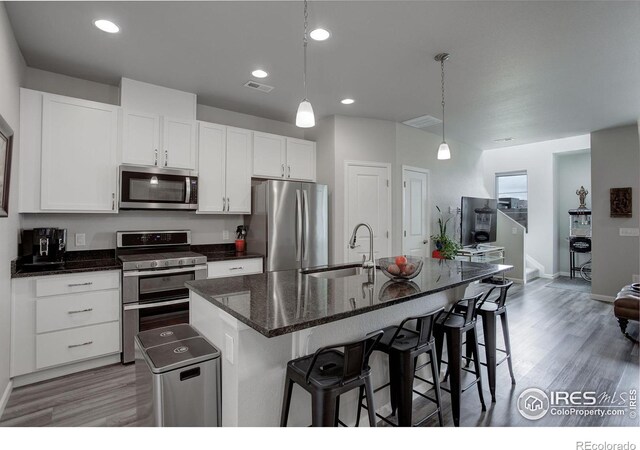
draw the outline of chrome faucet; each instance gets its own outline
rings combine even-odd
[[[360,223],[355,226],[349,241],[349,247],[353,250],[356,246],[357,231],[363,226],[367,228],[369,232],[370,246],[369,260],[364,260],[364,254],[363,259],[362,268],[371,268],[375,267],[374,253],[373,248],[373,238],[374,236],[373,231],[370,225],[366,223]]]

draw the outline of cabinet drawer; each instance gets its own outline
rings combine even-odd
[[[250,259],[240,259],[236,260],[211,262],[207,263],[208,269],[208,278],[217,278],[262,273],[263,270],[261,258],[252,258]]]
[[[120,338],[119,321],[102,324],[36,335],[36,368],[38,369],[118,352],[120,351]]]
[[[45,298],[36,300],[36,333],[42,333],[119,320],[120,312],[119,290],[105,290],[101,291],[74,294],[53,298]]]
[[[110,289],[118,289],[120,281],[120,271],[110,271],[106,272],[97,272],[56,276],[50,276],[41,278],[36,281],[36,297],[42,297],[46,296],[95,291]]]

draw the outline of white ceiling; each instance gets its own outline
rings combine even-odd
[[[432,57],[443,50],[452,54],[446,65],[447,103],[447,136],[484,149],[565,137],[636,121],[640,116],[640,2],[586,2],[500,1],[494,2],[310,1],[310,23],[331,29],[332,37],[329,41],[309,43],[309,96],[318,117],[340,114],[401,121],[426,114],[440,117],[440,66]],[[200,103],[292,123],[302,92],[302,2],[258,2],[5,2],[17,40],[29,66],[113,85],[123,76],[196,93]],[[271,75],[262,82],[276,87],[269,95],[243,87],[255,67],[265,68]],[[122,28],[118,35],[107,35],[91,25],[95,18],[110,18]],[[344,107],[338,101],[345,96],[356,98],[356,104]],[[516,138],[507,144],[493,141],[504,137]]]

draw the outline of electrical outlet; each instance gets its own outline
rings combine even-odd
[[[222,237],[223,235],[223,240],[229,240],[229,231],[227,230],[223,230]]]
[[[75,236],[75,246],[78,247],[82,247],[86,245],[86,237],[84,233],[76,233]]]
[[[518,233],[518,229],[515,227],[512,228],[512,233],[513,235],[517,235]]]
[[[619,231],[619,235],[622,236],[629,236],[633,237],[640,236],[640,229],[638,228],[620,228]]]
[[[227,360],[232,364],[233,364],[234,358],[234,342],[233,337],[225,333],[225,350],[224,355]]]

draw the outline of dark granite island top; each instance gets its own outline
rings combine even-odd
[[[301,272],[297,270],[264,273],[255,275],[191,281],[184,284],[192,291],[266,337],[274,337],[383,308],[467,284],[511,269],[511,266],[450,260],[440,260],[425,258],[422,270],[418,276],[407,282],[393,282],[378,269],[373,279],[366,273],[340,278],[320,278],[308,272],[328,271],[337,267],[359,267],[359,264],[344,264],[313,269]]]

